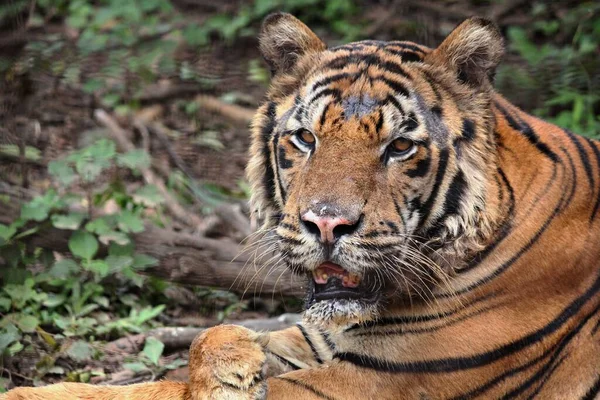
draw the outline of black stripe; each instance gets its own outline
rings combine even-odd
[[[464,119],[463,122],[462,132],[462,136],[465,140],[470,141],[474,140],[475,134],[475,126],[473,121],[469,119]]]
[[[280,222],[279,225],[281,227],[287,229],[292,232],[299,233],[300,231],[297,227],[291,224],[284,222]]]
[[[428,153],[428,155],[424,158],[419,160],[416,165],[414,169],[408,170],[406,171],[406,175],[412,178],[422,177],[426,175],[429,171],[431,163],[431,160]]]
[[[592,335],[595,335],[598,331],[600,328],[600,320],[599,318],[598,322],[597,322],[592,330]]]
[[[413,51],[396,50],[387,48],[384,48],[384,51],[394,55],[402,57],[401,58],[403,63],[406,62],[420,62],[423,60],[422,59],[421,55]]]
[[[531,377],[532,384],[540,380],[541,378],[541,383],[527,398],[527,400],[530,400],[537,396],[537,395],[551,376],[565,360],[567,356],[565,355],[557,361],[554,365],[550,364],[546,364],[541,371],[536,374],[535,379]],[[511,400],[517,397],[507,394],[501,399],[506,400]],[[517,395],[521,393],[530,387],[532,385],[524,385],[527,387],[521,391]]]
[[[354,336],[378,336],[401,335],[414,335],[430,333],[452,326],[469,319],[488,312],[501,306],[501,304],[496,304],[494,305],[490,305],[452,320],[445,321],[440,324],[423,328],[408,329],[404,328],[393,330],[386,330],[374,331],[372,330],[359,332]]]
[[[275,184],[275,176],[271,162],[271,154],[269,144],[275,126],[276,110],[276,104],[273,102],[269,102],[266,113],[267,121],[261,129],[262,149],[262,154],[264,162],[265,173],[263,177],[263,184],[265,187],[264,191],[267,198],[267,201],[274,205]]]
[[[399,94],[403,96],[408,98],[409,97],[409,93],[407,89],[402,85],[402,83],[392,80],[386,77],[378,77],[373,80],[384,82],[382,83],[384,83],[392,90],[398,95]]]
[[[600,373],[594,383],[582,398],[581,400],[594,400],[600,393]]]
[[[548,376],[559,366],[561,361],[555,364],[555,362],[561,354],[561,353],[565,348],[595,314],[600,310],[600,306],[597,306],[592,312],[585,316],[585,318],[580,321],[577,326],[573,329],[560,341],[552,355],[546,364],[539,369],[534,375],[520,385],[504,396],[504,399],[511,399],[515,398],[520,394],[524,392],[541,379],[543,379],[542,383],[529,398],[533,398],[535,394],[541,390]]]
[[[442,183],[445,174],[449,156],[449,153],[447,149],[441,149],[439,157],[439,162],[434,184],[432,192],[425,203],[420,209],[421,217],[417,230],[421,229],[427,220],[436,199]]]
[[[512,265],[522,256],[530,250],[537,241],[541,238],[543,234],[548,228],[552,222],[560,213],[563,209],[565,204],[568,204],[571,200],[575,193],[575,187],[574,183],[568,196],[562,195],[552,213],[539,228],[531,239],[522,247],[508,260],[499,267],[493,271],[493,273],[485,277],[480,279],[467,287],[458,291],[455,291],[451,294],[445,294],[441,297],[451,297],[466,293],[491,280],[498,277]],[[572,166],[572,161],[568,153],[563,149],[562,149],[568,159]],[[558,164],[562,167],[563,171],[567,171],[562,163]],[[572,182],[576,182],[576,177],[572,176]],[[575,175],[574,166],[572,170]],[[549,183],[554,183],[553,181]]]
[[[454,397],[447,400],[466,400],[478,397],[499,383],[528,369],[538,363],[552,353],[555,349],[557,345],[554,345],[539,356],[520,366],[506,371],[487,382],[486,383],[471,391]]]
[[[580,158],[585,170],[587,176],[591,191],[593,193],[595,186],[595,178],[593,174],[592,169],[588,155],[579,138],[569,130],[565,130],[568,136],[575,145],[579,154]]]
[[[396,96],[390,95],[388,95],[384,101],[384,103],[391,103],[398,111],[401,115],[404,115],[405,113],[402,106],[395,97]]]
[[[549,158],[554,162],[558,162],[559,158],[545,143],[541,142],[540,138],[535,132],[528,124],[521,120],[517,120],[510,115],[507,110],[503,108],[499,103],[495,103],[496,107],[500,110],[510,127],[522,133],[528,141],[538,149],[542,153]]]
[[[283,146],[279,146],[278,151],[278,156],[279,158],[278,163],[280,168],[283,169],[288,169],[292,167],[293,165],[292,161],[286,158],[286,152],[284,147]]]
[[[312,352],[315,359],[319,364],[323,364],[323,361],[319,355],[319,354],[316,349],[308,334],[304,328],[301,324],[297,324],[297,326],[301,332],[305,340],[308,344]]]
[[[326,116],[329,109],[330,109],[331,103],[327,103],[327,104],[323,110],[323,111],[320,118],[320,123],[319,127],[322,129],[326,121]]]
[[[391,47],[389,46],[398,47],[402,49],[407,49],[416,52],[421,53],[425,53],[425,50],[417,45],[409,43],[396,41],[390,41],[385,48],[385,50],[394,50],[389,48]]]
[[[301,367],[296,364],[277,354],[272,352],[269,352],[269,354],[273,355],[278,361],[294,370],[298,370],[302,369]]]
[[[276,133],[273,138],[273,152],[275,167],[275,173],[278,184],[279,193],[283,204],[285,204],[286,200],[286,193],[281,179],[281,175],[278,167],[280,165],[279,154],[277,150],[279,147],[279,135]]]
[[[315,101],[322,97],[329,96],[334,97],[338,102],[341,98],[341,94],[340,90],[332,88],[326,88],[317,93],[312,97],[308,103],[308,106],[312,105]]]
[[[467,187],[467,183],[465,179],[464,174],[460,169],[458,173],[454,178],[449,187],[446,193],[446,197],[444,205],[444,217],[458,214],[462,199]]]
[[[362,367],[386,372],[403,373],[445,373],[477,368],[492,363],[540,342],[545,337],[555,332],[567,322],[592,298],[600,291],[600,275],[595,281],[586,292],[577,298],[571,303],[555,318],[547,325],[517,340],[499,347],[493,350],[467,357],[459,357],[400,363],[350,352],[336,353],[334,357]]]
[[[480,396],[480,395],[499,383],[510,377],[511,377],[529,368],[548,356],[553,353],[559,353],[563,348],[567,346],[570,341],[581,328],[586,324],[590,317],[594,315],[593,311],[588,317],[583,320],[575,329],[576,332],[568,335],[560,341],[553,345],[542,353],[541,355],[531,360],[525,364],[516,368],[507,371],[487,382],[483,385],[467,393],[455,397],[448,400],[465,400]]]
[[[327,86],[332,83],[341,80],[355,77],[359,74],[353,73],[344,72],[342,73],[334,74],[326,77],[320,80],[313,84],[312,89],[313,92],[323,86]]]
[[[393,194],[392,193],[393,204],[394,202],[395,209],[401,220],[406,231],[407,224],[403,215],[401,211],[400,205],[398,204],[397,200]]]
[[[460,307],[443,313],[408,316],[391,317],[387,317],[365,322],[361,324],[355,324],[345,330],[345,332],[363,328],[367,329],[389,325],[419,323],[432,321],[440,319],[445,319],[466,310],[471,307],[482,302],[495,297],[495,293],[490,293],[476,298]]]
[[[274,379],[276,379],[290,383],[302,388],[310,392],[314,395],[320,398],[328,400],[336,400],[332,397],[327,395],[308,384],[291,378],[280,376],[278,377],[274,377]]]
[[[321,331],[319,331],[322,336],[324,341],[330,349],[331,351],[335,351],[335,345],[331,339],[328,333],[325,332],[320,330]]]
[[[400,64],[397,63],[389,60],[387,61],[381,61],[377,63],[377,67],[386,71],[386,72],[390,72],[401,76],[408,79],[411,79],[410,75],[407,74]]]
[[[408,132],[410,132],[418,128],[419,124],[417,120],[416,115],[411,111],[407,117],[402,121],[396,129],[399,131]]]
[[[589,139],[587,139],[588,142],[591,147],[594,154],[594,155],[598,169],[598,174],[600,174],[600,151],[598,147],[595,142]],[[595,203],[592,214],[590,218],[590,223],[594,220],[596,215],[600,209],[600,189],[599,187],[599,192],[597,195],[596,203]]]
[[[384,118],[383,114],[381,110],[379,110],[378,117],[375,128],[375,131],[377,135],[380,135],[380,131],[382,127],[384,122]]]
[[[497,171],[508,193],[509,199],[508,211],[506,212],[506,216],[501,226],[497,229],[497,233],[492,242],[479,252],[468,262],[467,266],[461,269],[460,273],[466,272],[472,269],[481,263],[509,234],[512,228],[512,221],[515,205],[515,200],[514,191],[504,172],[500,167]],[[499,199],[500,199],[499,204],[502,204],[503,195],[502,186],[499,186],[500,190]]]

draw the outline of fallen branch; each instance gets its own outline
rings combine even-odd
[[[250,123],[256,111],[247,108],[232,104],[227,103],[215,97],[206,95],[200,95],[195,98],[195,101],[204,109],[211,112],[217,113],[233,121],[246,125]]]
[[[196,214],[186,211],[170,193],[167,189],[163,181],[154,174],[150,168],[139,168],[146,183],[155,185],[158,189],[165,200],[165,204],[169,211],[181,222],[187,225],[195,228],[202,225],[202,220]],[[98,109],[93,112],[96,120],[108,129],[112,137],[116,142],[120,150],[125,152],[134,150],[135,146],[129,141],[127,131],[120,127],[116,120],[103,110]]]
[[[163,327],[151,330],[146,333],[120,338],[105,345],[104,352],[109,355],[137,354],[142,348],[147,338],[153,337],[161,341],[167,349],[172,350],[184,349],[190,346],[194,338],[209,327]],[[226,321],[224,322],[243,326],[256,331],[271,331],[280,330],[295,325],[302,317],[298,314],[283,314],[277,317],[260,319],[252,319],[240,321]]]

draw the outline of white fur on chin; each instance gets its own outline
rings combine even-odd
[[[336,332],[354,324],[361,323],[376,319],[379,315],[379,311],[376,303],[367,303],[359,300],[335,299],[334,300],[320,301],[315,303],[305,311],[303,316],[304,322],[330,332]]]

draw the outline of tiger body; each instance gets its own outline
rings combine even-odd
[[[576,135],[523,112],[493,91],[490,79],[502,53],[502,41],[496,29],[483,19],[471,19],[461,24],[435,51],[410,42],[360,42],[329,49],[303,24],[287,14],[276,14],[265,21],[260,46],[275,75],[267,101],[256,113],[249,171],[256,216],[265,222],[265,230],[277,240],[282,261],[295,272],[309,276],[306,317],[301,325],[274,333],[256,333],[234,326],[214,327],[197,338],[190,351],[190,383],[157,382],[120,388],[67,384],[34,389],[20,388],[8,393],[7,399],[324,399],[457,399],[486,398],[596,399],[600,392],[600,143]]]

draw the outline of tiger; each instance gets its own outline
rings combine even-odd
[[[493,21],[473,16],[459,25],[434,49],[410,42],[366,40],[329,48],[306,25],[291,15],[277,12],[264,20],[259,38],[260,50],[273,75],[267,98],[254,117],[247,175],[252,189],[251,210],[273,239],[284,266],[307,280],[307,294],[302,323],[284,330],[264,334],[229,324],[213,327],[200,334],[190,347],[189,382],[156,382],[117,387],[65,383],[39,388],[17,388],[0,397],[7,400],[132,399],[330,400],[349,399],[599,399],[600,390],[600,142],[580,136],[523,112],[493,90],[494,73],[504,53],[503,37]]]

